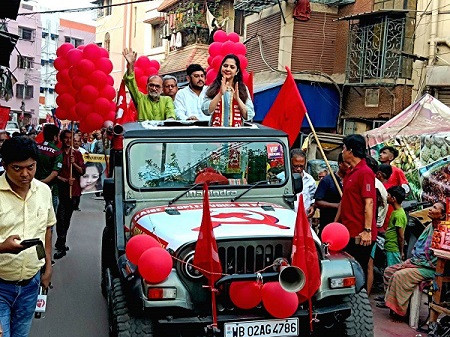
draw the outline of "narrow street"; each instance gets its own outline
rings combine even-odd
[[[65,257],[57,261],[54,266],[52,283],[53,287],[49,293],[47,311],[41,319],[35,319],[32,328],[31,337],[108,337],[108,327],[106,303],[100,292],[100,243],[103,226],[103,201],[94,199],[93,195],[84,195],[81,202],[81,212],[75,212],[68,240],[70,250]],[[375,307],[374,301],[372,301],[374,313],[375,328],[374,337],[406,337],[427,336],[423,333],[419,333],[412,329],[405,323],[393,322],[389,317],[388,310]],[[426,307],[422,303],[421,320],[426,319]]]

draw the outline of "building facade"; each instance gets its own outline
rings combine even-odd
[[[18,35],[19,39],[16,44],[16,47],[11,54],[10,59],[10,70],[17,81],[13,86],[13,97],[7,101],[0,100],[0,105],[10,109],[10,120],[18,121],[24,125],[33,124],[37,125],[39,117],[39,97],[40,75],[41,53],[41,36],[42,32],[41,19],[40,14],[28,15],[23,15],[33,12],[37,9],[32,2],[23,2],[20,6],[17,20],[8,20],[5,24],[4,28],[10,33]]]

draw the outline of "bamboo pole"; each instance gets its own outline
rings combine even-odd
[[[74,123],[72,120],[71,125],[71,145],[69,153],[70,170],[69,181],[69,196],[71,200],[72,198],[72,184],[70,184],[71,179],[72,181],[73,173],[73,166],[72,162],[73,150],[74,130]]]
[[[311,128],[311,130],[318,146],[321,154],[326,164],[332,178],[341,197],[342,197],[342,190],[331,167],[322,147],[322,146],[318,138],[317,134],[310,118],[308,112],[306,112],[305,115]]]

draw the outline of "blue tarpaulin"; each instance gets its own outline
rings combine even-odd
[[[337,91],[333,86],[321,83],[312,83],[308,84],[300,83],[296,83],[307,109],[310,117],[315,128],[336,128],[339,111],[339,95]],[[256,113],[254,121],[261,122],[264,118],[278,94],[282,84],[256,93],[255,92],[254,99],[255,111]],[[302,127],[310,127],[305,117]]]

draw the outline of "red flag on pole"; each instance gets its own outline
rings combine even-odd
[[[310,327],[312,331],[312,305],[311,298],[319,288],[321,283],[321,278],[318,253],[311,232],[310,226],[304,207],[303,196],[300,195],[293,240],[291,263],[292,265],[300,268],[305,273],[305,285],[298,293],[300,303],[306,300],[309,300],[310,312]]]
[[[204,183],[203,188],[204,197],[203,202],[203,211],[202,222],[200,227],[198,239],[196,244],[193,262],[194,266],[201,268],[200,271],[208,280],[209,287],[211,291],[213,326],[217,327],[217,312],[215,295],[216,291],[213,284],[221,277],[222,269],[220,262],[217,245],[215,238],[210,214],[209,201],[208,187],[207,183]]]
[[[115,124],[123,124],[136,121],[137,117],[136,112],[129,109],[128,108],[126,96],[125,85],[124,81],[122,80],[118,93],[116,107],[117,105],[116,111],[116,115]]]
[[[300,131],[301,125],[306,112],[307,111],[289,67],[286,67],[287,73],[287,77],[279,93],[267,114],[266,115],[262,123],[263,125],[287,132],[289,139],[289,145],[292,146]]]

